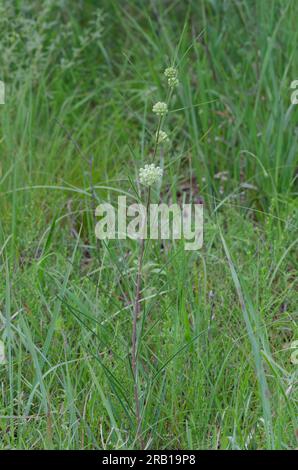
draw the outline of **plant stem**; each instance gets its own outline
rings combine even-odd
[[[132,341],[132,368],[134,380],[134,391],[135,409],[137,424],[137,430],[136,437],[140,442],[141,449],[144,449],[145,445],[144,440],[141,436],[142,419],[140,407],[140,400],[138,386],[138,354],[137,347],[138,343],[137,332],[137,323],[140,313],[141,292],[142,272],[143,262],[145,247],[145,239],[144,236],[141,240],[138,261],[136,284],[135,300],[133,316]],[[162,115],[159,118],[157,129],[152,162],[154,162],[157,153],[159,133],[161,128],[162,120]],[[146,209],[145,224],[147,224],[147,217],[150,203],[151,189],[149,186],[148,191]],[[171,95],[171,92],[167,98],[168,102]]]
[[[138,263],[137,281],[136,288],[135,303],[133,317],[132,345],[132,367],[134,379],[134,392],[135,408],[137,424],[137,438],[139,438],[139,434],[141,430],[141,426],[142,422],[140,408],[140,400],[138,391],[137,368],[137,321],[139,316],[140,310],[140,298],[141,278],[142,264],[144,252],[145,242],[144,238],[141,241]],[[142,438],[140,438],[141,449],[144,449],[144,443]]]
[[[141,290],[142,270],[145,247],[145,238],[141,239],[138,261],[138,266],[136,284],[136,289],[134,310],[133,317],[132,342],[132,368],[134,379],[134,394],[135,406],[137,425],[137,440],[139,437],[142,450],[145,447],[143,438],[139,436],[141,431],[142,419],[140,409],[140,401],[138,388],[138,384],[137,349],[137,321],[139,317],[140,312]],[[146,209],[146,213],[147,215],[150,203],[150,198],[151,192],[149,187],[148,191],[148,195]],[[147,223],[147,216],[144,222]]]

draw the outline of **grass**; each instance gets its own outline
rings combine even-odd
[[[3,1],[0,14],[2,67],[0,79],[6,83],[6,104],[0,107],[0,335],[5,347],[6,363],[0,363],[0,448],[6,449],[138,449],[139,442],[135,418],[131,361],[131,328],[137,266],[137,244],[132,241],[95,242],[93,206],[102,201],[114,201],[121,190],[132,195],[131,183],[151,150],[155,121],[151,111],[153,103],[164,98],[163,70],[176,57],[181,83],[169,115],[168,128],[173,143],[169,155],[158,155],[166,167],[163,185],[156,199],[179,201],[183,196],[205,200],[204,246],[200,251],[187,253],[179,242],[166,244],[151,242],[145,250],[141,306],[143,311],[138,323],[139,389],[142,419],[142,436],[148,449],[294,449],[297,445],[297,366],[291,362],[291,343],[297,339],[296,283],[297,269],[297,195],[295,171],[297,167],[297,106],[291,105],[291,82],[297,78],[297,1],[283,0],[156,2],[102,0],[98,11],[95,1],[73,3],[54,0],[39,2]]]

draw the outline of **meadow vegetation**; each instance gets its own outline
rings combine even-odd
[[[137,449],[141,446],[136,423],[131,360],[131,330],[137,268],[138,244],[132,240],[112,240],[105,243],[96,240],[94,208],[102,201],[113,202],[121,194],[133,195],[138,183],[139,170],[152,154],[156,122],[151,106],[164,99],[164,69],[174,63],[179,71],[179,85],[173,94],[166,129],[171,142],[166,150],[158,151],[157,162],[164,170],[162,185],[154,192],[155,201],[204,201],[204,245],[200,251],[184,251],[182,242],[151,242],[146,245],[142,277],[141,310],[137,323],[138,383],[142,421],[140,434],[148,449],[294,449],[297,445],[297,365],[291,361],[292,343],[298,339],[297,322],[297,106],[291,103],[291,81],[298,79],[297,30],[298,4],[297,0],[206,0],[172,1],[60,0],[32,1],[2,0],[0,7],[0,80],[5,81],[6,101],[0,108],[0,339],[5,351],[0,358],[0,449]]]

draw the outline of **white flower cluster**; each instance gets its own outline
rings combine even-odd
[[[155,164],[148,164],[144,166],[146,167],[140,169],[139,174],[140,183],[146,186],[150,186],[160,180],[163,174],[163,170],[159,167],[154,165]]]
[[[168,108],[166,103],[162,102],[156,102],[158,103],[154,104],[152,111],[157,114],[161,116],[165,115],[168,111]]]
[[[161,130],[158,130],[160,131],[156,133],[156,137],[157,141],[158,144],[165,143],[169,143],[169,138],[167,133]]]
[[[179,84],[178,75],[178,70],[172,67],[168,67],[170,68],[166,68],[164,74],[168,80],[168,85],[172,88],[173,88]]]
[[[176,69],[173,67],[169,67],[165,69],[164,74],[166,77],[167,78],[176,78],[178,74],[177,69]]]
[[[153,164],[147,164],[139,170],[139,179],[140,183],[148,187],[159,181],[162,177],[163,171],[160,167]],[[172,67],[170,67],[165,69],[164,74],[168,81],[168,85],[172,88],[179,84],[178,75],[178,70]],[[161,118],[162,117],[168,112],[168,107],[167,103],[159,101],[153,105],[152,111],[156,114]],[[160,127],[161,120],[160,118],[159,122],[158,130],[155,135],[156,140],[156,144],[164,144],[170,142],[168,135],[165,131],[161,130]],[[156,145],[155,150],[153,160],[156,154]]]

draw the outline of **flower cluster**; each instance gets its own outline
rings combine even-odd
[[[139,174],[140,183],[148,187],[160,180],[163,174],[163,170],[159,167],[154,165],[155,164],[148,164],[144,166],[146,167],[140,169]]]
[[[158,131],[160,132],[156,132],[156,137],[158,145],[159,144],[163,143],[167,143],[169,142],[169,138],[167,133],[161,130]]]
[[[148,187],[159,181],[162,177],[164,171],[153,163],[151,164],[147,164],[139,170],[139,179],[140,183]],[[159,123],[158,130],[155,135],[155,142],[156,142],[153,160],[156,154],[157,145],[162,144],[169,143],[170,141],[168,134],[164,131],[160,129],[160,124],[163,122],[161,118],[168,112],[168,107],[167,103],[159,101],[153,105],[152,111],[159,116]],[[179,84],[178,75],[178,70],[172,67],[170,67],[165,69],[164,74],[168,81],[168,85],[172,88]]]
[[[166,77],[167,78],[176,78],[178,74],[177,69],[173,68],[175,67],[170,67],[165,69],[164,74]]]
[[[165,115],[168,111],[168,108],[166,103],[162,102],[157,102],[153,107],[152,111],[157,114],[161,116]]]
[[[178,75],[178,70],[172,67],[168,67],[170,68],[166,68],[164,74],[168,80],[168,85],[172,88],[173,88],[179,84]]]

